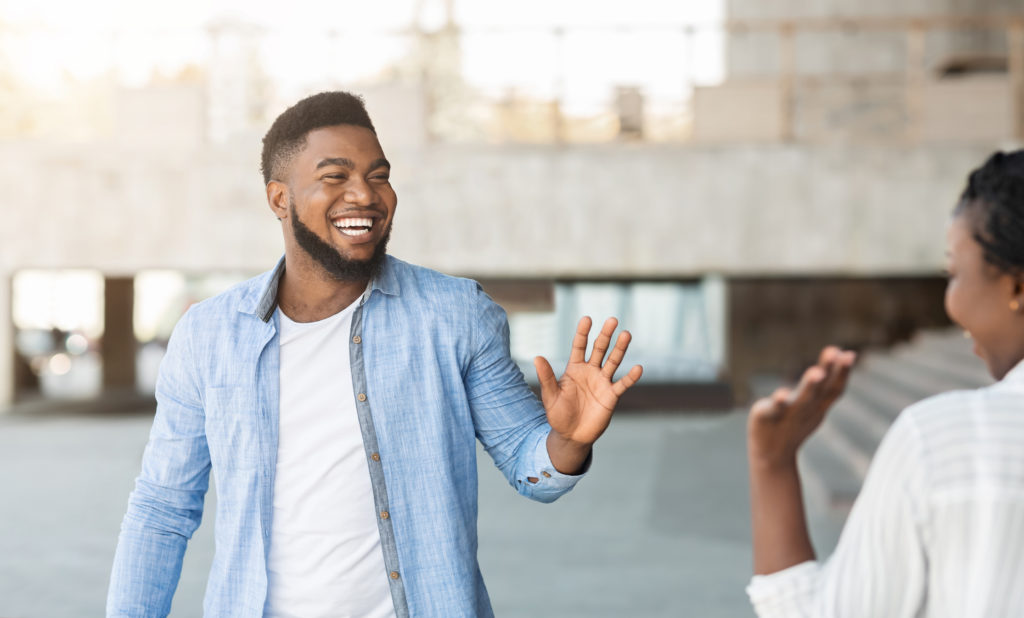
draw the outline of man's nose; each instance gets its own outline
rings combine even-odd
[[[368,205],[373,203],[375,193],[366,181],[360,178],[354,178],[347,184],[343,197],[346,202],[358,205]]]

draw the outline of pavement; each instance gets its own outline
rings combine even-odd
[[[658,411],[620,413],[596,447],[592,470],[574,491],[548,506],[517,496],[481,449],[480,454],[479,558],[497,616],[509,618],[566,617],[752,617],[744,591],[751,564],[743,411],[709,414]],[[118,529],[139,465],[152,417],[146,412],[99,413],[94,407],[85,412],[0,414],[0,616],[7,618],[77,618],[102,615]],[[207,500],[208,517],[190,543],[171,616],[181,618],[201,617],[206,575],[213,553],[213,490]],[[840,523],[824,504],[808,504],[812,534],[820,554],[833,550]]]

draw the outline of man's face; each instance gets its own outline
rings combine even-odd
[[[351,125],[340,125],[313,130],[307,135],[306,146],[292,161],[288,176],[288,217],[295,244],[334,279],[345,281],[359,281],[371,277],[383,260],[397,202],[397,197],[389,182],[390,165],[385,158],[375,134],[367,129]]]

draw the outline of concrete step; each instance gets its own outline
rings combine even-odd
[[[855,463],[859,456],[851,453],[852,447],[842,434],[826,422],[802,447],[799,458],[802,479],[807,500],[834,517],[843,518],[857,496],[862,483],[862,474]]]
[[[877,417],[883,419],[886,428],[904,408],[917,401],[940,391],[924,388],[917,375],[909,371],[882,371],[871,366],[876,359],[872,358],[862,366],[858,366],[847,386],[847,395],[860,401],[862,405],[871,409]]]
[[[908,405],[930,396],[953,389],[974,388],[993,383],[983,364],[971,351],[972,344],[956,330],[922,333],[911,342],[886,351],[864,353],[850,378],[846,393],[834,406],[818,431],[806,444],[801,453],[801,464],[808,493],[819,499],[839,517],[845,518],[862,484],[874,452],[894,419]]]
[[[979,385],[977,372],[966,365],[957,365],[963,371],[953,371],[934,364],[922,363],[919,358],[912,354],[896,352],[892,354],[874,354],[858,367],[859,373],[872,381],[880,381],[895,385],[904,392],[912,396],[911,403],[934,394],[967,387],[973,388]]]
[[[928,331],[922,331],[904,346],[918,352],[936,354],[948,357],[976,358],[973,354],[973,344],[970,339],[963,335],[963,331],[957,328],[951,328]]]
[[[969,356],[958,354],[947,356],[930,352],[923,352],[910,348],[895,351],[892,356],[896,361],[904,361],[925,368],[938,374],[944,378],[952,388],[945,389],[950,390],[962,388],[975,388],[994,382],[982,361],[973,355]]]

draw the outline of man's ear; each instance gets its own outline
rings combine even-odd
[[[268,204],[274,215],[278,220],[282,220],[288,217],[289,212],[288,201],[289,192],[287,186],[283,183],[272,179],[266,186],[266,191]]]

